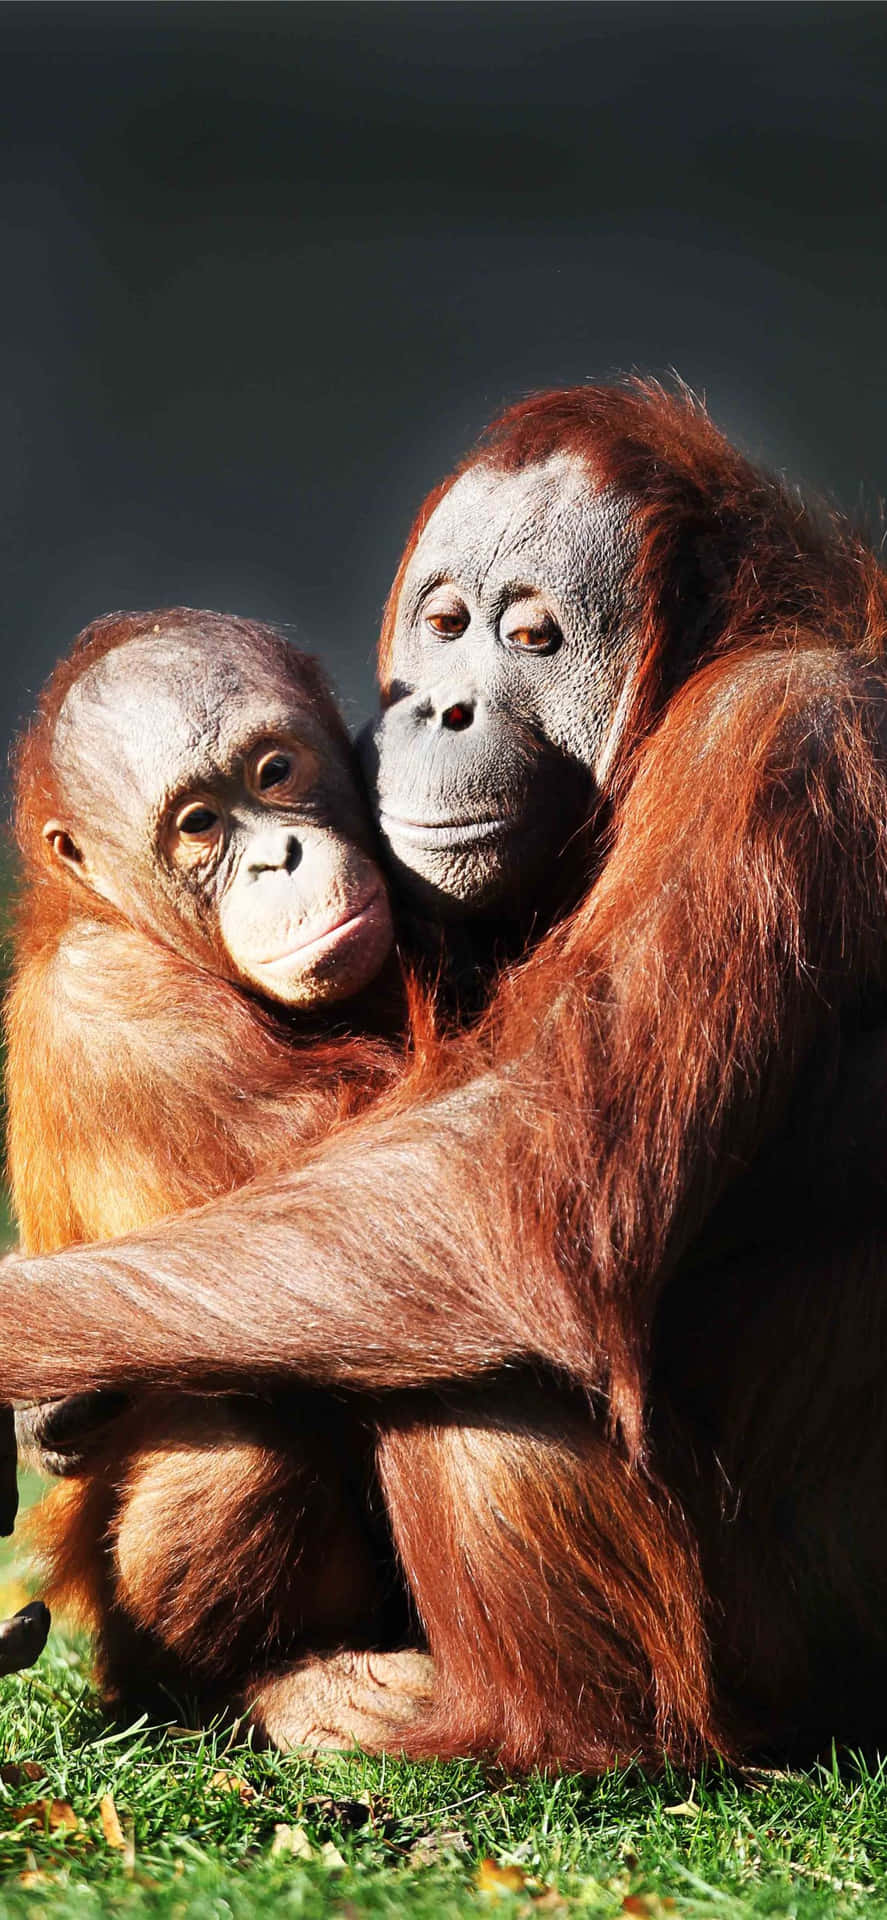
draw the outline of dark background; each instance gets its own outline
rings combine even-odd
[[[887,474],[887,9],[880,5],[433,4],[29,4],[0,6],[0,342],[3,740],[22,719],[47,668],[86,619],[108,608],[190,601],[287,621],[328,659],[354,719],[372,700],[372,656],[380,609],[415,505],[500,404],[533,388],[633,369],[680,372],[745,446],[852,509],[876,505]]]

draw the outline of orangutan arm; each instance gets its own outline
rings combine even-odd
[[[501,991],[489,1033],[465,1041],[442,1092],[424,1080],[402,1108],[352,1122],[300,1168],[128,1239],[7,1267],[0,1386],[7,1395],[48,1394],[100,1383],[231,1384],[289,1373],[332,1385],[379,1389],[477,1374],[520,1357],[537,1357],[596,1387],[617,1382],[617,1397],[632,1398],[626,1327],[651,1313],[655,1285],[736,1167],[745,1161],[781,1112],[795,1069],[814,1035],[880,966],[887,893],[883,829],[887,798],[868,695],[841,654],[800,648],[724,660],[701,673],[674,699],[631,784],[607,867],[583,908]]]

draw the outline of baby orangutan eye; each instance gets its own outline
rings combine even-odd
[[[191,800],[182,804],[176,814],[174,824],[175,833],[183,847],[195,851],[204,851],[216,845],[222,836],[222,821],[219,811],[203,800]]]
[[[279,786],[290,778],[292,771],[292,762],[289,755],[280,751],[271,751],[262,756],[257,765],[255,779],[257,787],[261,792]]]
[[[247,781],[254,793],[276,805],[285,805],[300,799],[313,780],[317,770],[316,756],[304,745],[296,747],[267,742],[255,752],[247,766]]]

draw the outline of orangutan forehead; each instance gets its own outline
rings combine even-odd
[[[572,455],[557,455],[509,474],[483,463],[470,468],[449,489],[432,514],[414,550],[404,584],[406,613],[429,586],[444,578],[481,597],[486,590],[539,586],[560,594],[598,594],[608,599],[621,583],[635,553],[632,503],[609,488],[597,488],[583,462]]]
[[[127,642],[94,663],[70,689],[61,707],[54,737],[53,758],[64,788],[80,798],[85,775],[106,785],[116,778],[157,801],[184,782],[198,781],[228,767],[246,742],[283,730],[296,730],[316,744],[327,739],[299,677],[297,655],[289,665],[284,652],[239,641],[229,654],[214,637],[170,632]]]

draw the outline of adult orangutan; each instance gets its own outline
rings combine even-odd
[[[887,971],[887,775],[884,668],[887,580],[871,548],[838,519],[819,519],[734,452],[693,404],[649,388],[589,388],[534,399],[505,416],[421,512],[394,588],[383,644],[384,707],[371,756],[382,825],[415,910],[489,918],[523,909],[541,886],[566,916],[502,982],[488,1017],[464,1037],[430,1045],[397,1095],[345,1125],[295,1169],[110,1247],[77,1249],[7,1269],[0,1392],[16,1395],[138,1384],[226,1387],[291,1378],[386,1395],[379,1465],[392,1526],[437,1667],[436,1700],[403,1739],[409,1753],[498,1750],[507,1762],[599,1766],[626,1752],[692,1758],[708,1746],[882,1732],[887,1708],[882,1508],[886,1460],[881,1068],[869,1063]],[[257,1719],[281,1741],[299,1739],[336,1660],[273,1680],[257,1698]],[[572,836],[588,862],[578,903],[557,901],[551,863]],[[843,1090],[845,1123],[821,1123],[833,1084]],[[512,1371],[518,1364],[538,1370],[535,1394]],[[48,1317],[59,1331],[51,1354],[40,1337]]]
[[[110,616],[87,629],[52,676],[20,754],[16,807],[25,870],[7,1021],[10,1161],[13,1195],[26,1249],[39,1252],[142,1225],[235,1188],[257,1172],[292,1163],[299,1148],[356,1109],[401,1071],[403,999],[389,966],[393,935],[387,892],[343,724],[317,666],[266,626],[188,609]],[[79,1466],[74,1443],[89,1441],[88,1469],[41,1511],[39,1533],[59,1600],[78,1599],[98,1637],[101,1677],[110,1696],[198,1693],[210,1709],[253,1672],[311,1645],[373,1644],[389,1614],[379,1562],[391,1553],[370,1527],[366,1428],[326,1397],[303,1390],[262,1401],[149,1396],[103,1433],[101,1396],[43,1408],[33,1425],[44,1447],[54,1439],[68,1470]]]

